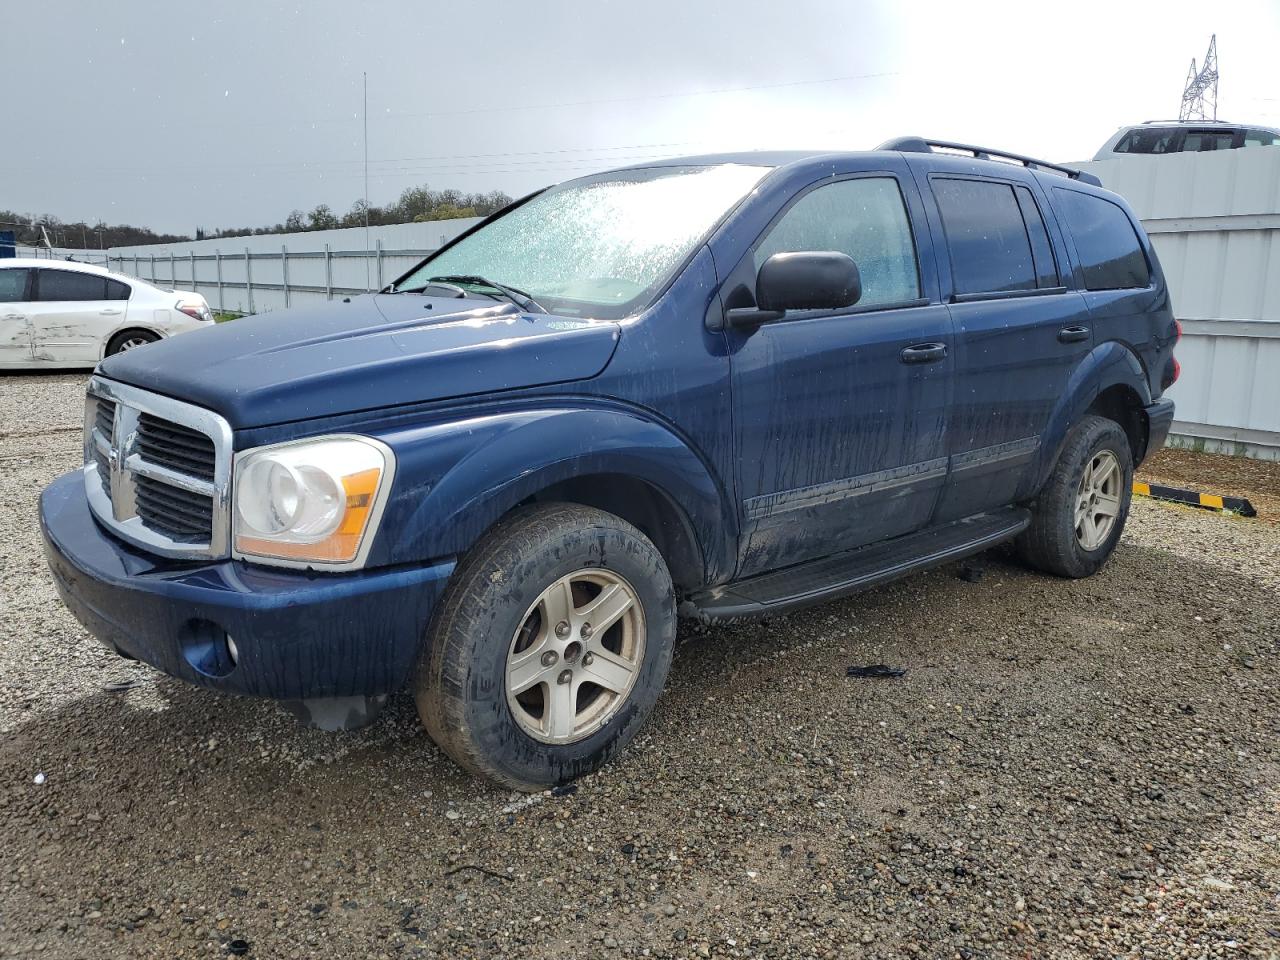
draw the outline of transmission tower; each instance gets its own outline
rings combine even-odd
[[[1182,97],[1179,119],[1185,121],[1205,120],[1210,121],[1216,120],[1216,110],[1219,73],[1216,46],[1216,34],[1213,34],[1201,69],[1197,70],[1196,60],[1192,59]]]

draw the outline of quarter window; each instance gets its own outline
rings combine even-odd
[[[107,278],[100,275],[62,270],[40,269],[38,277],[38,300],[45,302],[98,301],[107,299],[106,292]]]
[[[1255,129],[1251,129],[1246,131],[1244,139],[1244,146],[1248,147],[1255,146],[1269,146],[1276,145],[1280,140],[1280,135],[1271,131]]]
[[[107,280],[106,300],[128,300],[132,289],[126,284],[122,282],[114,280]]]
[[[990,181],[944,178],[933,178],[933,189],[941,213],[952,266],[954,288],[957,295],[997,293],[1036,289],[1038,272],[1026,223],[1011,184]],[[1042,221],[1038,228],[1042,235],[1044,230]]]
[[[879,305],[915,300],[921,295],[914,242],[902,194],[896,180],[890,177],[865,177],[834,182],[807,192],[786,211],[755,250],[754,261],[757,270],[772,255],[783,252],[834,251],[849,255],[859,267],[863,291],[858,305]]]
[[[1057,194],[1083,270],[1085,285],[1088,290],[1108,290],[1147,287],[1150,283],[1150,270],[1136,231],[1128,216],[1121,207],[1107,200],[1071,190],[1057,188]]]
[[[21,302],[26,299],[26,287],[29,270],[21,269],[0,269],[0,302],[6,303]]]

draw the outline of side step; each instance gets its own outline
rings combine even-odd
[[[681,610],[706,621],[778,613],[848,595],[921,570],[967,557],[1013,538],[1030,524],[1030,512],[1022,508],[1010,508],[978,515],[880,543],[870,545],[698,592],[687,599]]]

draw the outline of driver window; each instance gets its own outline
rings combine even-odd
[[[915,300],[921,295],[914,243],[902,195],[896,180],[890,177],[868,177],[835,182],[809,191],[790,207],[755,250],[754,261],[757,272],[767,258],[779,252],[836,251],[850,256],[859,268],[863,292],[858,306],[894,303]]]

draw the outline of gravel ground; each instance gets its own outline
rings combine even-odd
[[[782,619],[727,628],[684,627],[669,688],[647,729],[622,759],[563,796],[506,794],[459,774],[421,731],[408,696],[397,697],[372,729],[338,736],[300,729],[274,705],[197,691],[102,652],[59,605],[40,556],[35,510],[39,488],[78,462],[81,376],[0,376],[0,957],[219,957],[247,944],[249,957],[860,957],[873,958],[1280,957],[1280,527],[1140,500],[1120,549],[1102,574],[1082,583],[1045,579],[994,556],[976,584],[947,568]],[[899,680],[849,680],[846,665],[885,662],[909,669]],[[111,694],[104,682],[133,679],[137,687]]]

